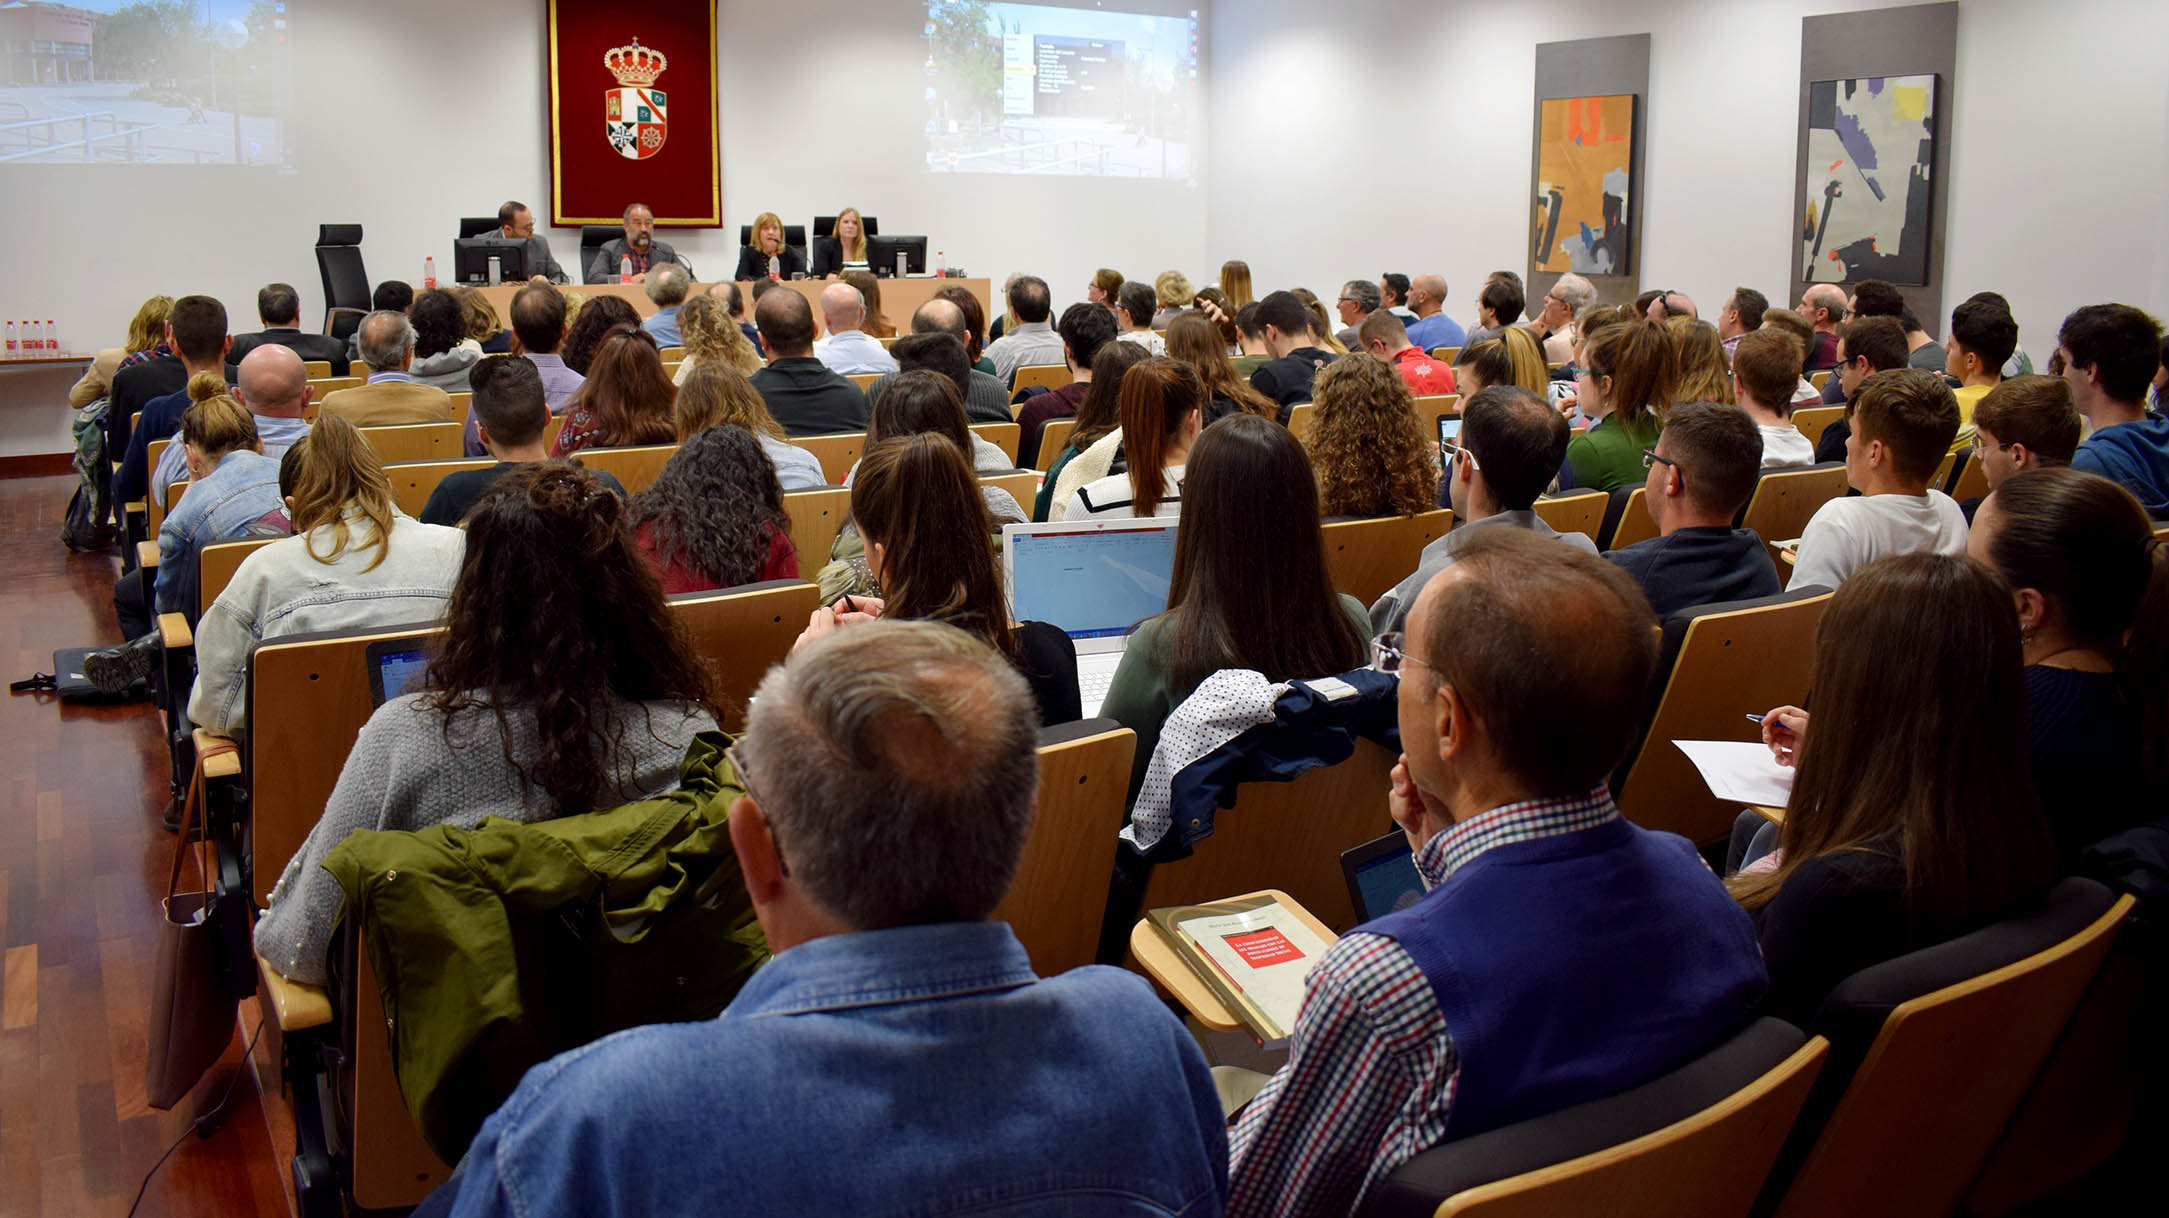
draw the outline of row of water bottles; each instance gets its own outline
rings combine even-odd
[[[50,319],[45,321],[5,321],[4,326],[4,360],[12,360],[50,358],[64,355],[56,322]]]

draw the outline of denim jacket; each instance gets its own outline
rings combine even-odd
[[[207,476],[191,487],[161,524],[158,537],[159,562],[154,585],[156,610],[162,613],[183,613],[193,621],[199,610],[200,551],[207,545],[242,538],[251,524],[284,505],[279,490],[279,459],[247,449],[236,449],[225,454]]]
[[[1226,1140],[1221,1108],[1200,1049],[1140,977],[1097,965],[1041,980],[1006,923],[982,922],[905,927],[817,938],[773,956],[715,1021],[629,1029],[536,1067],[482,1130],[456,1173],[417,1215],[578,1215],[599,1218],[684,1214],[901,1216],[942,1214],[1083,1216],[1220,1215],[1226,1192]]]

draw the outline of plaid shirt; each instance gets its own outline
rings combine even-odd
[[[1312,969],[1291,1043],[1291,1058],[1250,1104],[1231,1134],[1229,1215],[1335,1215],[1353,1212],[1374,1181],[1443,1138],[1458,1082],[1459,1062],[1450,1030],[1427,978],[1397,941],[1357,930],[1339,940]],[[1606,789],[1601,786],[1582,797],[1510,803],[1454,825],[1425,843],[1414,859],[1427,887],[1435,888],[1472,859],[1495,847],[1598,827],[1620,816]]]

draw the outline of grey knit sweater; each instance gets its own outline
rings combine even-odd
[[[495,717],[488,709],[470,708],[453,715],[448,734],[444,716],[421,705],[425,695],[408,695],[388,701],[365,723],[341,772],[322,818],[282,873],[255,932],[255,951],[282,974],[306,984],[324,984],[327,948],[345,896],[338,884],[320,865],[328,853],[356,829],[415,830],[441,823],[471,828],[489,815],[531,823],[559,815],[553,800],[538,788],[525,798],[518,772],[506,761]],[[622,723],[630,771],[616,773],[597,806],[613,807],[676,788],[684,755],[695,733],[717,727],[707,711],[675,702],[635,703],[612,698],[612,723]],[[520,709],[508,715],[514,756],[525,762],[536,749],[532,714]]]

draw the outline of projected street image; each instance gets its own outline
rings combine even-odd
[[[126,163],[258,165],[288,168],[283,119],[291,93],[286,0],[81,0],[74,4],[10,0],[0,4],[0,163]]]
[[[1192,174],[1192,125],[1200,116],[1196,12],[1171,15],[1019,4],[930,0],[925,24],[927,168],[930,172],[1081,175],[1184,180]]]

